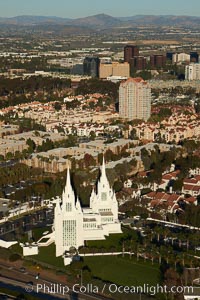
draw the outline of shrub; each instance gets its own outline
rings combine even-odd
[[[21,259],[21,256],[18,254],[17,253],[10,255],[9,260],[9,261],[14,262]]]

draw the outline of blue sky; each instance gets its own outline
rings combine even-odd
[[[160,14],[165,15],[169,14],[178,15],[189,15],[200,16],[200,0],[192,0],[188,1],[180,0],[73,0],[4,0],[0,0],[0,17],[7,17],[19,15],[35,15],[56,16],[74,18],[87,16],[100,13],[108,14],[114,16],[130,16],[138,14],[153,14],[158,15]]]

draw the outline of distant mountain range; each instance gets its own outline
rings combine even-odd
[[[60,25],[81,26],[86,27],[93,27],[94,29],[101,28],[108,28],[124,27],[122,26],[129,27],[138,25],[167,26],[171,25],[174,26],[200,26],[200,17],[186,16],[179,16],[167,15],[163,16],[147,15],[139,15],[128,17],[114,17],[104,14],[97,14],[99,15],[90,16],[82,18],[74,19],[51,16],[19,16],[7,18],[0,17],[0,24],[11,25],[22,25],[26,26],[45,25],[51,25],[55,24]]]

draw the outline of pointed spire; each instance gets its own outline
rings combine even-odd
[[[71,202],[72,204],[72,209],[75,208],[75,195],[71,184],[70,175],[70,171],[68,166],[67,173],[66,184],[64,190],[63,189],[62,200],[62,207],[65,211],[66,202],[67,203]]]
[[[102,177],[104,177],[105,176],[106,178],[106,172],[105,163],[105,159],[103,154],[103,159],[101,173]]]
[[[61,200],[58,196],[56,199],[56,207],[55,208],[59,214],[61,211],[61,204],[60,200]]]
[[[97,187],[97,191],[98,191],[97,195],[100,191],[100,193],[106,189],[108,190],[110,187],[108,179],[106,175],[106,171],[105,162],[104,156],[103,155],[103,160],[101,170],[101,175],[98,182]]]
[[[71,186],[70,174],[70,170],[68,165],[67,172],[66,184],[66,188],[72,187]]]
[[[70,174],[70,170],[68,165],[67,171],[66,184],[64,189],[63,194],[71,194],[73,190],[71,183]]]
[[[82,211],[80,201],[78,197],[76,203],[76,208],[77,210]]]
[[[94,187],[93,187],[91,195],[91,197],[94,197],[95,193],[95,191]]]
[[[93,186],[92,192],[90,196],[90,208],[92,208],[94,201],[95,203],[96,195],[95,190]]]

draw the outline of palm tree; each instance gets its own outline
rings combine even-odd
[[[170,228],[164,227],[163,234],[164,232],[164,240],[166,244],[166,240],[167,238],[171,233],[172,232],[168,229]]]
[[[157,242],[160,242],[160,238],[162,233],[163,233],[163,230],[161,226],[156,226],[154,229],[155,232],[157,237]]]

